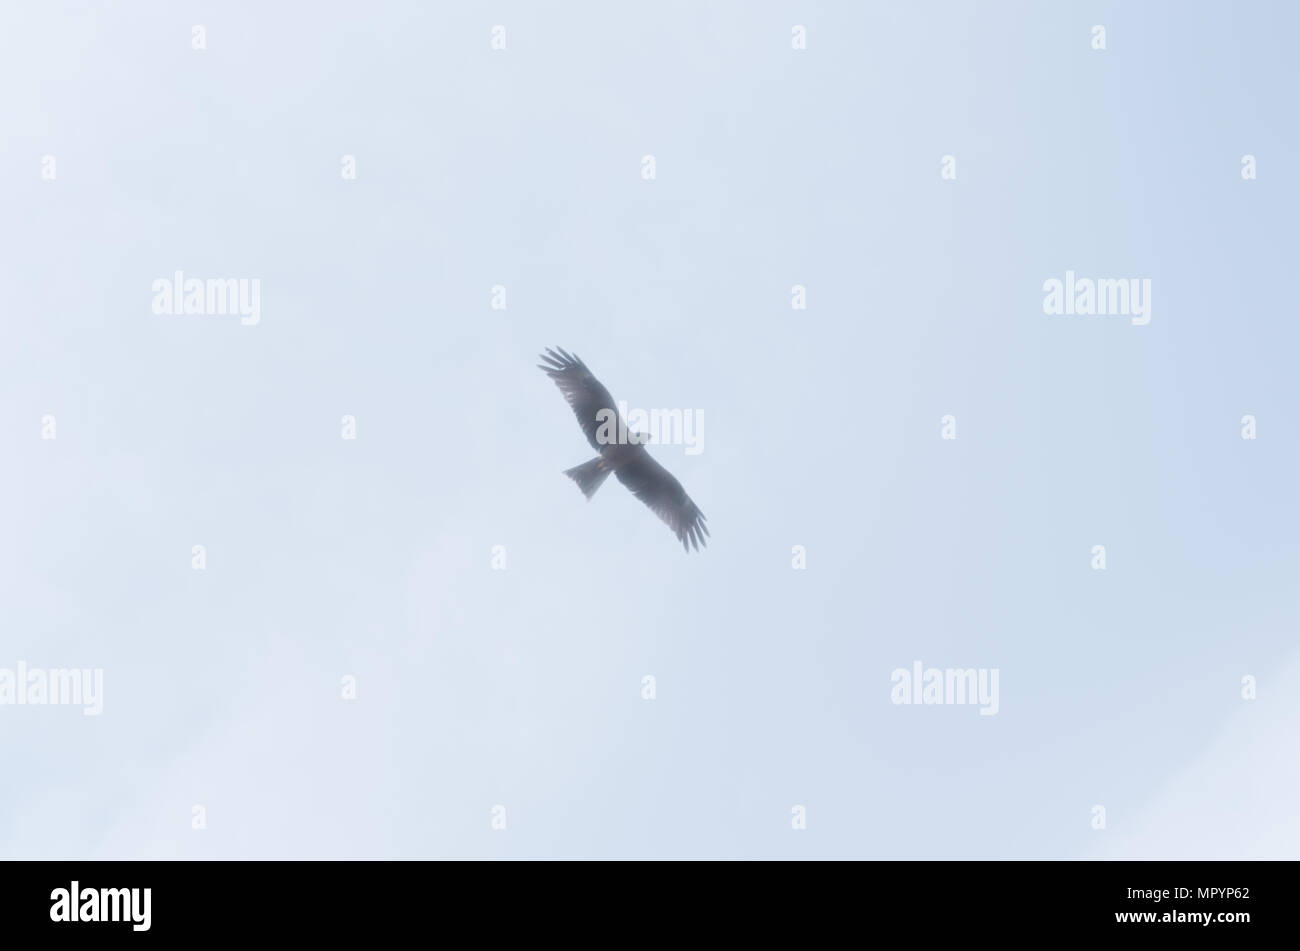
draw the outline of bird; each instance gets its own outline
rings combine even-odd
[[[562,473],[572,478],[588,501],[611,473],[668,525],[687,552],[700,549],[709,535],[704,514],[687,494],[678,480],[649,454],[644,444],[649,434],[629,433],[608,390],[592,373],[580,358],[558,347],[547,348],[538,366],[554,381],[573,411],[586,438],[599,455]],[[625,442],[611,433],[627,434]]]

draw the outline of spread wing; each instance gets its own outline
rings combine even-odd
[[[605,448],[596,438],[598,428],[605,419],[617,417],[618,410],[610,393],[594,376],[581,360],[560,348],[549,349],[540,357],[545,363],[537,365],[549,375],[556,384],[573,410],[588,441],[594,449],[599,451]],[[598,419],[602,410],[610,411]]]
[[[688,552],[692,545],[698,551],[708,535],[705,516],[688,496],[678,480],[643,449],[634,458],[615,469],[616,477],[669,526]]]

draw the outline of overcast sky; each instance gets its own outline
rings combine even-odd
[[[102,713],[71,705],[0,704],[0,855],[12,857],[1223,857],[1300,854],[1294,743],[1300,718],[1295,261],[1299,9],[1287,3],[654,3],[99,4],[4,4],[0,50],[0,668],[102,670]],[[651,447],[709,517],[709,548],[686,556],[665,526],[613,479],[588,503],[561,472],[593,455],[536,354],[556,344],[579,354],[620,401],[702,414],[701,452]],[[1150,281],[1149,321],[1044,313],[1044,283],[1075,278]],[[259,317],[154,313],[155,281],[188,277],[259,281]],[[998,704],[896,704],[895,670],[997,670]]]

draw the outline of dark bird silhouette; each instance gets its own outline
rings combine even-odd
[[[628,432],[609,392],[578,357],[558,348],[548,348],[539,366],[556,384],[573,410],[588,441],[600,455],[563,473],[575,481],[588,501],[611,472],[667,524],[688,552],[693,548],[698,551],[708,535],[704,515],[687,494],[676,478],[650,456],[644,445],[648,434],[628,433],[625,443],[610,435]]]

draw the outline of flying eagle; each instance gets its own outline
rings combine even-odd
[[[616,433],[626,433],[627,429],[608,390],[599,382],[581,360],[560,348],[547,349],[539,366],[556,384],[573,410],[588,441],[600,455],[563,473],[575,481],[588,501],[611,472],[669,526],[689,554],[692,546],[698,551],[708,535],[704,515],[686,493],[676,478],[650,456],[644,445],[648,434],[629,433],[626,442],[610,439],[610,429],[616,427]]]

